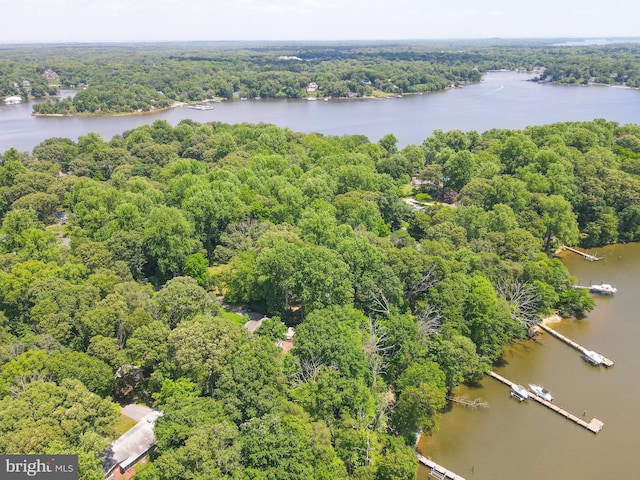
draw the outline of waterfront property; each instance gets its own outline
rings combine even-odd
[[[595,365],[603,365],[606,367],[611,367],[614,365],[614,361],[596,352],[587,349],[565,336],[543,324],[544,323],[539,323],[538,325],[541,329],[562,341],[582,353],[589,362]]]
[[[416,453],[417,458],[421,464],[429,468],[430,470],[429,476],[430,476],[439,480],[465,480],[464,478],[439,465],[430,459],[420,454]]]
[[[527,392],[527,398],[531,398],[540,404],[559,414],[569,420],[585,428],[593,433],[598,433],[604,425],[603,422],[594,417],[589,423],[581,419],[567,411],[555,405],[532,392]],[[489,375],[495,379],[508,386],[512,389],[512,393],[518,387],[523,388],[511,381],[490,370]]]
[[[512,384],[511,387],[510,395],[520,401],[522,401],[527,400],[529,396],[529,392],[521,385],[516,384]]]
[[[550,392],[543,387],[539,385],[535,384],[529,384],[529,388],[532,392],[545,400],[549,402],[553,402],[553,397]]]
[[[602,259],[598,257],[579,250],[571,247],[565,246],[562,247],[567,250],[582,256],[588,260],[591,261],[597,261]]]
[[[612,295],[617,292],[617,288],[609,284],[604,283],[595,285],[587,286],[581,286],[577,285],[573,288],[580,289],[588,289],[590,293],[600,295]]]

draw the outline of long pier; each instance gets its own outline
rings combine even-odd
[[[562,247],[565,248],[565,249],[582,256],[588,260],[591,261],[596,261],[601,260],[601,258],[576,249],[571,247],[565,246]]]
[[[569,420],[579,425],[595,434],[599,432],[603,427],[604,423],[596,418],[592,418],[590,422],[587,422],[580,418],[554,404],[549,402],[538,396],[532,392],[529,392],[529,397],[544,406],[559,414]],[[513,382],[490,370],[489,375],[495,379],[507,385],[511,388],[514,384]]]
[[[589,350],[582,346],[565,336],[547,326],[542,323],[538,323],[538,326],[546,332],[557,338],[580,352],[587,357]],[[614,361],[598,353],[602,360],[602,364],[606,367],[612,367],[615,363]]]
[[[430,476],[439,480],[465,480],[464,478],[439,465],[431,460],[430,458],[425,457],[419,453],[415,452],[416,457],[418,458],[419,462],[430,469],[429,477]]]

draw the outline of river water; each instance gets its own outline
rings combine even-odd
[[[175,125],[187,117],[199,122],[219,121],[227,123],[249,122],[253,123],[266,122],[304,132],[317,132],[329,135],[364,134],[372,141],[377,141],[387,133],[393,133],[398,138],[400,147],[410,144],[419,144],[435,130],[476,130],[481,132],[494,128],[520,129],[530,125],[538,125],[564,121],[591,120],[602,117],[620,123],[640,123],[640,91],[620,88],[591,86],[587,87],[550,85],[527,82],[530,74],[510,72],[490,72],[482,82],[442,92],[378,100],[366,99],[318,101],[294,100],[231,101],[214,104],[214,110],[201,111],[182,107],[143,116],[102,117],[39,118],[31,116],[32,104],[9,106],[0,105],[0,153],[13,146],[21,151],[29,151],[42,140],[52,137],[66,137],[74,140],[91,131],[98,133],[106,140],[126,130],[161,119]]]
[[[461,387],[455,393],[460,396],[480,397],[489,403],[489,408],[474,410],[455,405],[441,417],[440,431],[432,437],[423,437],[419,445],[420,450],[435,461],[469,480],[537,480],[541,479],[584,480],[611,478],[620,479],[640,478],[636,458],[640,445],[640,411],[637,407],[640,390],[638,367],[640,363],[640,322],[638,316],[640,293],[640,243],[599,248],[595,252],[604,259],[597,262],[590,262],[575,254],[563,254],[563,260],[580,285],[607,283],[617,286],[619,292],[610,297],[595,297],[597,307],[583,320],[564,320],[551,326],[585,347],[599,352],[616,362],[612,368],[594,367],[583,361],[577,351],[547,334],[541,334],[536,341],[520,342],[504,354],[505,365],[495,368],[496,372],[520,384],[537,383],[546,387],[554,396],[554,403],[588,421],[594,416],[605,423],[603,430],[595,435],[534,402],[519,402],[510,397],[508,387],[487,376],[478,388]],[[427,468],[420,468],[420,479],[427,479]]]

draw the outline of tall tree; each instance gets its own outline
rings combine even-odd
[[[148,216],[144,229],[144,245],[148,256],[154,264],[157,274],[165,278],[180,273],[188,257],[199,246],[199,242],[193,238],[194,229],[192,224],[186,219],[180,210],[162,206],[153,208]]]
[[[572,211],[570,203],[562,197],[558,195],[544,196],[540,200],[539,205],[542,221],[545,227],[544,239],[544,250],[549,252],[553,238],[556,238],[564,244],[575,245],[579,238],[579,233],[576,218]]]

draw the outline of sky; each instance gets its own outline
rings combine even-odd
[[[640,1],[634,0],[539,0],[533,1],[501,0],[289,0],[0,0],[0,44],[13,43],[180,41],[290,40],[378,40],[516,38],[595,38],[639,36]]]

